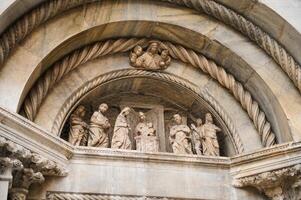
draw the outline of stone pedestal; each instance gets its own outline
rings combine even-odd
[[[137,136],[136,138],[135,136],[136,144],[136,149],[137,151],[148,152],[158,152],[159,150],[159,141],[157,137],[155,136],[146,136],[148,137],[142,136]]]

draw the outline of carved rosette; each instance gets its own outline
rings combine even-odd
[[[246,187],[248,186],[257,188],[258,190],[262,192],[268,197],[273,200],[299,200],[301,192],[301,163],[292,167],[285,168],[269,172],[266,172],[252,176],[241,178],[234,180],[233,185],[236,187]]]

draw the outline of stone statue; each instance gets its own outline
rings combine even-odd
[[[76,110],[71,114],[70,119],[70,126],[69,137],[68,141],[73,145],[78,146],[80,145],[81,141],[85,134],[87,134],[87,130],[88,126],[86,122],[83,121],[84,115],[85,117],[86,110],[84,106],[81,105],[76,108]]]
[[[191,137],[191,132],[190,128],[186,125],[182,124],[182,118],[179,114],[175,114],[173,117],[176,124],[177,125],[172,126],[170,130],[170,134],[169,138],[172,146],[173,152],[177,154],[192,154]]]
[[[211,114],[209,113],[208,112],[205,116],[205,123],[203,126],[203,130],[202,143],[203,155],[210,156],[219,156],[220,154],[218,141],[216,132],[218,132],[222,130],[214,124],[213,123],[213,119]]]
[[[169,66],[171,61],[171,57],[169,56],[169,52],[167,49],[163,49],[159,55],[161,49],[159,47],[159,43],[157,42],[152,42],[144,53],[143,50],[141,46],[137,45],[130,54],[130,63],[133,67],[151,70],[161,70],[165,69]]]
[[[102,103],[101,105],[100,103],[98,110],[93,113],[90,120],[89,134],[88,141],[88,146],[99,147],[107,148],[109,144],[109,142],[107,130],[111,126],[107,117],[104,116],[104,114],[108,109],[108,105],[104,103]]]
[[[144,113],[143,112],[139,112],[139,118],[140,122],[137,125],[135,130],[136,150],[140,151],[149,152],[158,152],[159,148],[159,142],[156,136],[156,131],[154,128],[152,123],[150,122],[146,122],[146,117]]]
[[[131,109],[129,107],[125,107],[118,116],[115,123],[113,136],[111,148],[116,149],[126,149],[130,150],[132,147],[131,142],[129,136],[130,130],[131,130],[129,125],[127,121],[127,117],[129,114]]]
[[[194,150],[197,155],[202,155],[202,144],[201,139],[203,138],[204,132],[204,128],[202,124],[203,124],[202,119],[198,118],[196,121],[196,126],[193,124],[191,124],[192,134],[192,141]]]

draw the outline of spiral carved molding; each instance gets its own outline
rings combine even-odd
[[[240,138],[237,132],[233,123],[230,118],[216,100],[211,96],[207,90],[198,91],[200,90],[195,86],[189,82],[174,75],[165,73],[154,72],[142,70],[128,69],[130,70],[121,70],[115,71],[105,74],[90,81],[86,83],[70,96],[66,102],[62,106],[60,110],[55,119],[52,129],[52,133],[59,133],[61,129],[66,118],[74,106],[88,93],[95,88],[105,83],[116,79],[128,77],[149,77],[158,79],[178,84],[194,92],[209,104],[218,114],[226,125],[230,133],[229,137],[234,145],[235,150],[238,154],[244,152],[244,147]]]
[[[42,102],[51,88],[66,74],[80,65],[88,61],[105,55],[128,51],[137,45],[144,46],[151,41],[148,39],[139,39],[133,38],[131,39],[125,39],[109,40],[96,43],[78,50],[64,58],[46,71],[33,87],[25,99],[21,113],[24,113],[27,118],[33,121]],[[159,42],[162,47],[169,50],[171,57],[201,69],[204,73],[208,74],[231,92],[237,100],[247,112],[250,118],[253,122],[257,130],[260,135],[263,146],[270,146],[276,143],[275,135],[272,133],[270,124],[267,120],[264,112],[260,110],[258,103],[252,99],[251,94],[243,88],[242,84],[235,80],[235,79],[232,75],[227,73],[222,67],[218,67],[214,62],[209,60],[203,56],[198,54],[190,49],[186,49],[182,46],[173,44],[169,42]]]
[[[263,50],[275,60],[289,77],[301,93],[301,69],[298,63],[294,59],[279,43],[260,28],[239,14],[228,8],[211,0],[156,0],[159,1],[163,1],[188,7],[207,14],[231,26],[259,45]],[[3,64],[13,48],[29,34],[32,30],[51,18],[67,10],[81,5],[85,3],[91,3],[99,0],[50,0],[34,9],[11,26],[0,36],[0,64]]]
[[[66,193],[52,192],[48,192],[47,195],[46,200],[181,200],[178,198],[156,197],[136,196],[116,195],[99,194],[77,193]],[[182,198],[180,199],[183,200],[188,200],[190,199]]]

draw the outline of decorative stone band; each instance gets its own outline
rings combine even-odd
[[[60,111],[56,117],[52,129],[52,133],[59,133],[60,130],[68,114],[71,110],[82,97],[90,91],[99,86],[105,83],[116,79],[128,77],[147,77],[159,79],[166,81],[172,82],[180,85],[192,91],[199,96],[204,100],[210,105],[212,106],[215,111],[219,114],[223,121],[226,125],[230,133],[229,137],[234,145],[236,153],[243,153],[244,149],[243,145],[233,123],[230,118],[218,103],[209,93],[207,90],[201,91],[194,85],[188,81],[171,74],[156,72],[142,70],[130,69],[128,70],[123,70],[113,71],[96,78],[86,83],[81,87],[71,96],[68,99],[62,106]]]
[[[293,82],[301,93],[301,68],[294,59],[280,44],[261,29],[250,21],[245,18],[241,15],[226,7],[211,0],[158,0],[185,6],[207,14],[231,26],[255,42],[269,55],[277,62]],[[25,15],[3,33],[0,38],[0,63],[3,64],[13,48],[29,34],[34,29],[49,19],[67,10],[86,3],[98,1],[96,0],[49,0],[27,14]]]
[[[94,194],[74,193],[64,193],[52,192],[48,192],[47,195],[46,200],[198,200],[196,199],[179,198],[159,197],[137,196],[125,195],[118,195],[98,194]]]
[[[60,81],[63,76],[82,64],[105,55],[129,51],[137,45],[145,46],[151,41],[148,39],[142,39],[133,38],[129,39],[125,39],[109,40],[92,44],[76,51],[68,55],[56,63],[43,74],[31,89],[25,99],[20,113],[24,113],[27,118],[33,121],[43,100],[47,95],[49,91],[56,83]],[[259,107],[258,103],[254,100],[249,92],[245,90],[242,84],[235,80],[233,76],[225,71],[222,67],[217,66],[214,62],[199,54],[190,49],[187,49],[182,46],[173,44],[169,42],[159,42],[162,47],[169,50],[170,56],[185,63],[188,63],[195,67],[200,68],[204,73],[208,74],[217,81],[224,87],[228,89],[230,92],[241,105],[244,110],[246,110],[250,118],[253,122],[261,138],[262,144],[264,146],[272,146],[277,142],[274,134],[271,130],[270,122],[269,124],[264,113]]]
[[[300,199],[301,191],[301,164],[299,164],[294,166],[273,171],[263,173],[255,175],[237,179],[232,182],[235,187],[244,187],[249,186],[257,188],[260,191],[265,193],[269,198],[274,199],[292,200],[296,200]]]
[[[40,172],[44,175],[55,176],[63,176],[67,175],[67,173],[65,169],[61,166],[60,166],[56,163],[45,158],[35,153],[33,153],[21,146],[8,140],[1,136],[0,137],[0,146],[1,152],[7,154],[11,158],[6,158],[9,159],[16,159],[16,165],[20,165],[20,164],[17,160],[21,161],[22,169],[23,167],[28,167],[33,169],[36,171]]]

